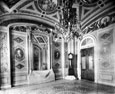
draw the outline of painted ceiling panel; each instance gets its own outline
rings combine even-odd
[[[80,23],[81,21],[81,28],[83,32],[88,32],[93,31],[99,28],[104,27],[102,25],[104,21],[106,18],[108,22],[108,18],[106,17],[109,17],[109,24],[114,23],[115,16],[115,0],[76,0],[76,5],[78,5],[79,13],[79,18],[78,16]],[[31,14],[33,16],[39,16],[47,20],[47,21],[51,20],[55,22],[55,21],[59,22],[60,21],[59,10],[61,10],[61,3],[60,5],[61,0],[30,0],[2,0],[8,7],[10,11],[9,14],[10,14],[15,11],[15,13],[25,13],[29,15]],[[0,7],[1,9],[0,14],[4,12],[5,13],[9,11],[2,11],[2,8]],[[6,5],[2,6],[3,7]],[[104,20],[102,20],[103,18]]]
[[[109,16],[113,15],[114,15],[115,11],[115,1],[113,0],[77,0],[77,3],[79,3],[79,19],[81,23],[81,28],[83,32],[88,32],[93,31],[95,30],[104,27],[102,26],[103,22],[102,20],[101,22],[101,19],[105,19],[106,15],[107,17],[108,15],[110,20],[111,19],[113,18]],[[111,23],[111,25],[114,21],[109,20],[108,25]]]
[[[16,3],[20,1],[21,0],[0,0],[3,1],[5,4],[6,2],[6,5],[10,8],[16,4]]]

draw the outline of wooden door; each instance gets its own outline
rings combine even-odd
[[[89,48],[83,49],[81,51],[81,79],[86,79],[87,80],[94,81],[94,48],[92,47],[93,48]]]

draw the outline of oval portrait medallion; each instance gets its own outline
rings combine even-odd
[[[59,50],[55,50],[54,53],[54,59],[58,60],[60,57],[60,51]]]
[[[58,5],[58,0],[38,0],[37,3],[38,7],[43,11],[47,13],[50,13],[55,12]]]
[[[15,54],[15,59],[18,61],[22,61],[24,58],[24,51],[20,48],[16,48],[14,52]]]

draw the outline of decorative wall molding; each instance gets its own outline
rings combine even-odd
[[[83,30],[84,35],[85,34],[90,33],[96,30],[104,28],[110,25],[115,23],[115,13],[108,15],[98,19],[98,20],[91,24]]]
[[[81,23],[81,26],[83,33],[87,33],[87,31],[90,32],[92,32],[92,30],[95,31],[92,29],[97,28],[99,27],[96,25],[100,24],[99,25],[101,24],[97,22],[100,20],[105,17],[113,14],[114,16],[115,10],[114,12],[115,8],[115,2],[110,0],[94,0],[96,1],[92,0],[88,1],[90,0],[81,0],[79,3],[79,0],[78,0],[79,6],[79,19]]]

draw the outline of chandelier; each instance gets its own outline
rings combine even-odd
[[[59,11],[60,15],[60,27],[55,27],[59,29],[58,31],[61,31],[64,39],[68,40],[72,38],[77,37],[77,38],[81,37],[82,33],[81,32],[81,28],[80,21],[79,21],[77,12],[76,8],[74,8],[72,7],[75,2],[75,0],[62,0],[62,5],[61,3],[62,8],[60,12]]]

